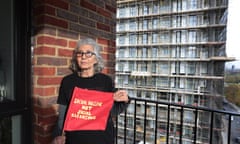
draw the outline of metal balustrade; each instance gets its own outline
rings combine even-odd
[[[222,110],[216,110],[203,107],[165,102],[139,98],[132,98],[131,103],[125,113],[124,113],[117,117],[115,122],[116,138],[115,144],[198,144],[196,143],[213,144],[219,143],[224,144],[230,144],[234,140],[231,136],[232,125],[232,121],[234,117],[238,117],[240,121],[240,113],[229,112]],[[240,135],[240,128],[239,133]]]

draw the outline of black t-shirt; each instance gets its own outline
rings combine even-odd
[[[66,105],[70,102],[72,94],[74,87],[84,88],[92,90],[95,90],[107,92],[113,92],[115,91],[114,84],[111,78],[108,76],[104,74],[100,73],[98,73],[91,77],[85,78],[80,77],[75,73],[73,73],[63,78],[63,79],[60,86],[58,101],[57,99],[58,104]],[[114,130],[112,118],[113,115],[116,115],[123,111],[126,107],[126,104],[122,102],[114,102],[113,109],[112,107],[111,114],[108,119],[107,126],[105,130],[105,131],[98,130],[94,131],[77,131],[65,132],[66,136],[66,144],[113,144],[114,142]]]

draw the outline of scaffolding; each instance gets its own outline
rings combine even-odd
[[[117,0],[117,20],[116,33],[117,31],[116,42],[117,47],[116,56],[116,83],[118,88],[123,88],[128,90],[130,96],[135,97],[146,98],[161,101],[212,108],[217,108],[218,104],[215,103],[216,99],[223,99],[224,65],[226,61],[234,60],[233,58],[227,57],[225,52],[226,36],[227,16],[228,0]],[[178,131],[178,125],[172,121],[170,130]],[[182,131],[190,133],[191,126],[188,126]],[[190,111],[185,117],[191,118],[192,115]],[[173,110],[173,115],[177,115],[177,110]],[[175,143],[173,138],[171,143]]]

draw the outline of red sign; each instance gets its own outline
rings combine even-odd
[[[109,114],[113,104],[113,93],[108,92],[104,92],[93,90],[82,89],[77,87],[75,87],[73,93],[67,113],[64,125],[64,131],[86,130],[105,130]]]

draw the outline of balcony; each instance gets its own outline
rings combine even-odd
[[[115,125],[116,129],[116,140],[115,144],[195,144],[199,143],[210,144],[214,144],[218,143],[225,144],[232,144],[233,142],[240,133],[240,113],[229,112],[221,110],[217,110],[209,109],[205,107],[198,107],[194,105],[186,105],[174,103],[163,102],[151,100],[136,98],[132,98],[131,104],[129,106],[126,112],[117,117]],[[235,132],[236,127],[239,127],[238,134]]]

